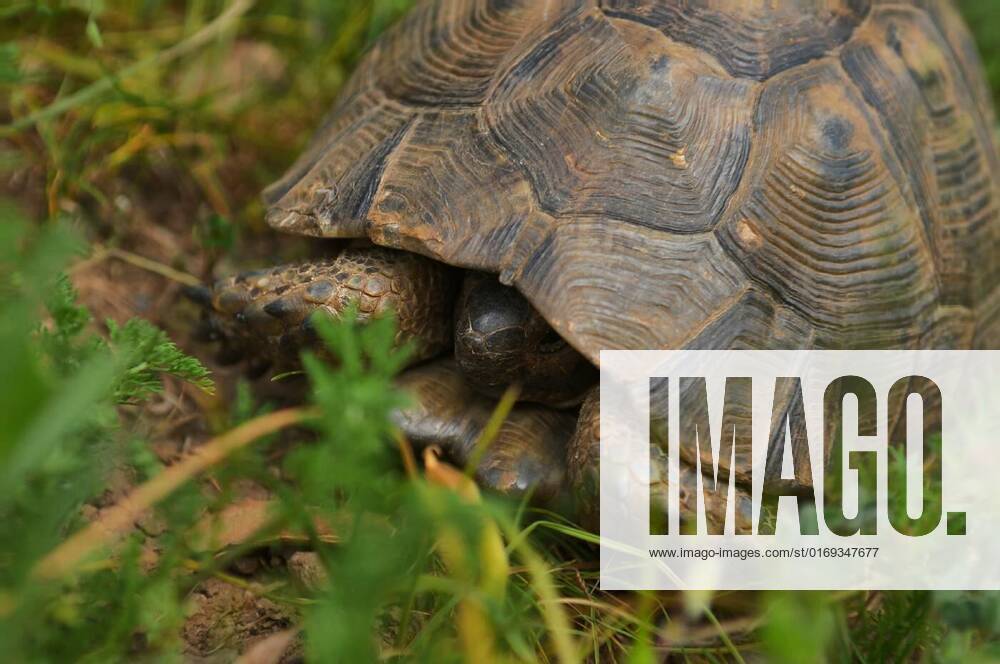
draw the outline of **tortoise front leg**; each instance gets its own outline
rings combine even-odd
[[[456,289],[456,274],[451,268],[418,255],[371,246],[348,247],[335,257],[243,273],[217,282],[213,286],[190,290],[189,295],[205,307],[208,334],[223,341],[224,347],[255,357],[293,363],[301,348],[313,345],[315,334],[310,321],[311,313],[322,310],[338,318],[349,306],[356,307],[360,322],[393,311],[398,321],[398,343],[412,342],[415,350],[411,360],[415,362],[439,355],[451,345],[453,300]]]

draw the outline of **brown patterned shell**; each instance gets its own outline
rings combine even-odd
[[[418,252],[454,265],[492,271],[521,291],[566,339],[596,362],[600,349],[706,347],[1000,347],[1000,161],[990,133],[994,114],[973,43],[955,10],[944,2],[853,0],[442,0],[420,4],[367,55],[310,148],[268,193],[270,223],[277,228],[319,237],[369,237],[379,244]]]

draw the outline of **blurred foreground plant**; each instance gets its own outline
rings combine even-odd
[[[86,524],[80,509],[101,495],[110,470],[128,461],[127,442],[135,433],[124,430],[115,405],[137,404],[160,389],[159,376],[169,372],[206,390],[212,387],[204,368],[146,322],[110,323],[107,339],[94,333],[90,313],[76,304],[73,288],[60,273],[76,247],[71,235],[56,226],[33,233],[13,213],[5,212],[0,309],[0,475],[0,649],[15,661],[80,659],[113,660],[152,654],[175,656],[185,648],[180,638],[190,590],[209,576],[238,583],[227,571],[229,563],[276,532],[302,532],[304,545],[320,554],[328,583],[303,596],[288,582],[266,596],[287,603],[301,618],[307,652],[314,661],[369,661],[393,653],[438,661],[469,659],[484,653],[532,659],[551,625],[569,626],[559,604],[541,605],[539,597],[555,598],[547,569],[525,541],[511,552],[525,559],[526,573],[511,576],[514,592],[506,592],[511,569],[500,528],[514,528],[516,506],[479,496],[464,473],[437,462],[430,482],[417,470],[412,451],[393,429],[389,413],[407,402],[391,381],[405,363],[406,350],[394,349],[394,322],[388,318],[360,328],[350,316],[338,323],[318,319],[316,327],[337,361],[332,367],[307,354],[303,361],[312,387],[312,408],[264,414],[220,436],[150,478],[92,516]],[[242,478],[264,484],[276,497],[253,533],[241,537],[234,548],[205,548],[202,525],[206,511],[227,514],[236,498],[227,487]],[[302,432],[279,477],[267,470],[257,438],[305,420],[316,433]],[[166,526],[155,536],[134,527],[154,505]],[[208,471],[225,480],[221,494],[203,491],[197,480]],[[569,633],[551,637],[566,661],[573,650]],[[320,532],[319,523],[336,524],[334,539]],[[455,609],[463,618],[453,625],[450,617]]]
[[[60,579],[58,583],[42,583],[30,573],[37,561],[79,523],[81,505],[103,492],[109,471],[123,459],[125,433],[121,429],[115,405],[140,402],[162,389],[161,376],[169,373],[210,390],[209,374],[199,362],[182,354],[161,332],[144,321],[130,321],[121,328],[112,326],[108,340],[93,332],[89,312],[75,304],[75,293],[61,271],[78,246],[74,236],[57,224],[38,228],[29,226],[9,205],[0,210],[0,466],[0,650],[17,662],[85,652],[102,638],[86,619],[129,597],[117,598],[108,593],[92,601],[81,588],[87,583],[79,578]],[[104,620],[122,620],[122,615],[104,614]]]

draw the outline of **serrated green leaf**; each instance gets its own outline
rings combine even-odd
[[[121,375],[115,391],[116,400],[120,403],[128,403],[144,399],[151,395],[162,391],[162,374],[172,375],[195,385],[206,392],[211,392],[215,389],[209,372],[199,360],[184,353],[169,338],[164,331],[143,319],[133,318],[120,327],[113,319],[107,321],[111,349],[127,367]]]

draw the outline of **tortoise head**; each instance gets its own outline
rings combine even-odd
[[[596,368],[559,335],[516,289],[501,284],[494,276],[481,273],[470,273],[466,278],[456,306],[454,348],[455,358],[464,375],[482,391],[491,396],[499,396],[509,385],[518,384],[520,399],[554,405],[561,405],[580,402],[583,392],[597,381]]]

